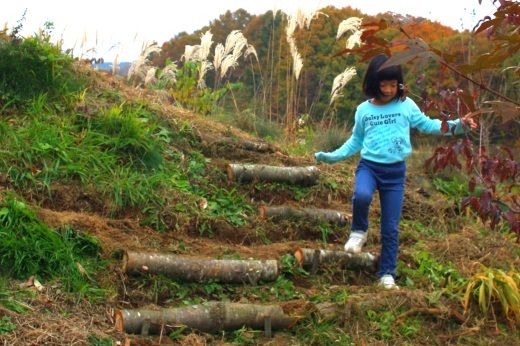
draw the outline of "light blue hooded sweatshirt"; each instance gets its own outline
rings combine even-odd
[[[381,106],[375,105],[367,100],[359,105],[356,110],[354,127],[350,138],[338,149],[329,153],[319,152],[314,155],[317,162],[322,161],[329,163],[334,163],[345,159],[360,151],[361,157],[377,163],[390,164],[402,161],[411,154],[412,149],[410,139],[410,128],[416,128],[423,133],[432,134],[442,134],[441,129],[442,120],[436,119],[431,119],[421,111],[414,101],[407,97],[402,101],[393,101]],[[454,133],[459,134],[465,132],[460,119],[448,121],[450,129],[445,135],[451,135],[451,129],[455,128]]]

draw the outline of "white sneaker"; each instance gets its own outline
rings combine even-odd
[[[352,231],[348,240],[344,247],[346,252],[354,254],[358,254],[361,253],[361,249],[362,247],[365,243],[367,239],[367,232],[357,231]]]
[[[385,289],[399,289],[399,288],[395,283],[393,276],[387,274],[382,276],[379,281],[379,286],[383,287]]]

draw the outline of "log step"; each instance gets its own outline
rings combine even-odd
[[[207,282],[213,280],[217,280],[223,283],[242,283],[256,285],[258,281],[269,282],[275,281],[278,276],[278,262],[275,260],[268,260],[264,262],[257,260],[221,260],[194,258],[194,257],[175,254],[165,254],[125,251],[122,257],[122,269],[124,273],[131,274],[162,274],[168,277],[184,281],[195,282]]]
[[[288,183],[292,185],[301,185],[308,186],[318,184],[320,172],[316,166],[296,167],[287,167],[260,165],[248,164],[227,164],[226,168],[229,179],[241,182],[250,182],[256,180],[271,182]]]
[[[320,264],[325,263],[336,263],[340,265],[345,269],[362,269],[371,271],[375,270],[379,259],[376,255],[366,252],[358,254],[352,254],[342,250],[341,251],[304,248],[296,248],[293,254],[297,260],[298,264],[303,267],[315,267]]]
[[[284,220],[299,219],[313,220],[334,223],[343,226],[348,224],[350,219],[349,216],[338,211],[326,209],[304,208],[295,208],[287,206],[261,206],[258,208],[259,214],[261,219],[270,219],[274,221]]]
[[[221,331],[232,331],[237,330],[245,326],[249,328],[260,330],[265,328],[266,317],[271,330],[279,330],[288,329],[295,325],[297,318],[286,315],[281,307],[277,305],[245,304],[226,302],[207,302],[202,304],[190,306],[157,310],[143,309],[136,309],[116,310],[114,317],[114,323],[116,330],[130,334],[150,334],[155,335],[167,333],[175,327],[186,326],[207,333],[217,333]]]

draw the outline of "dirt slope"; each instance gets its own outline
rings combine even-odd
[[[196,217],[170,231],[161,233],[147,227],[140,226],[138,217],[129,212],[121,219],[111,219],[95,212],[95,207],[85,208],[82,192],[72,186],[55,187],[56,196],[53,204],[44,203],[37,216],[53,228],[60,228],[67,225],[95,236],[102,244],[104,258],[110,261],[109,270],[95,279],[117,289],[107,301],[90,303],[71,301],[55,287],[46,287],[45,291],[36,293],[29,303],[31,314],[20,314],[1,308],[0,314],[8,315],[17,327],[16,331],[0,336],[0,343],[7,345],[91,345],[86,336],[98,335],[100,340],[108,337],[133,345],[177,344],[182,345],[222,345],[226,343],[216,337],[196,332],[188,333],[181,341],[173,341],[166,337],[144,337],[124,334],[114,330],[113,317],[115,309],[146,307],[156,308],[175,304],[170,291],[160,291],[153,295],[154,281],[141,278],[127,277],[121,270],[120,256],[123,250],[181,253],[208,258],[236,257],[279,260],[297,247],[307,247],[340,250],[346,240],[348,227],[332,227],[332,232],[324,235],[316,223],[300,220],[274,222],[253,216],[249,225],[237,228],[225,222],[214,222],[211,234],[200,233]],[[153,92],[125,87],[124,83],[109,79],[100,79],[99,87],[117,87],[129,99],[142,98],[155,105],[156,111],[171,120],[189,121],[197,138],[196,149],[210,159],[209,179],[216,185],[229,189],[234,188],[243,193],[255,207],[262,205],[283,205],[332,209],[349,213],[355,160],[334,165],[320,165],[320,183],[301,192],[286,186],[273,188],[258,182],[242,184],[227,179],[226,165],[230,163],[250,163],[281,166],[299,166],[314,165],[310,158],[291,156],[279,148],[265,152],[250,151],[228,143],[224,139],[238,138],[256,141],[260,140],[236,129],[194,115],[186,111],[158,101]],[[408,250],[422,240],[426,250],[445,261],[451,261],[464,274],[469,274],[475,260],[490,265],[506,262],[516,263],[515,248],[508,237],[501,235],[486,237],[474,229],[465,227],[460,223],[455,205],[446,201],[435,189],[422,183],[428,177],[420,172],[411,172],[407,185],[403,217],[409,225],[414,222],[431,227],[446,227],[458,223],[460,231],[448,233],[443,239],[421,235],[411,226],[403,228],[400,260],[412,267],[417,265]],[[387,294],[378,290],[373,284],[376,278],[373,272],[348,272],[331,266],[318,273],[331,281],[327,287],[318,286],[313,278],[293,277],[293,285],[300,296],[280,302],[274,294],[270,299],[283,305],[287,311],[301,314],[310,311],[308,298],[324,292],[345,289],[352,295],[363,294],[379,299]],[[417,345],[433,338],[432,344],[445,344],[458,340],[456,334],[463,333],[485,340],[486,336],[478,328],[483,327],[467,321],[459,304],[445,305],[449,313],[438,316],[432,315],[431,334],[417,336]],[[366,250],[375,253],[379,253],[379,236],[377,232],[378,204],[376,195],[371,213],[371,231]],[[354,319],[345,322],[345,326],[362,328],[353,333],[359,343],[375,340],[369,325]],[[424,291],[412,291],[404,286],[399,301],[405,301],[413,307],[424,308]],[[257,302],[261,299],[242,288],[232,288],[225,292],[233,301]],[[292,345],[291,332],[277,332],[271,340],[260,340],[259,344]],[[213,294],[200,293],[206,299]]]

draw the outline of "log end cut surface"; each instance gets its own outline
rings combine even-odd
[[[119,332],[124,332],[124,320],[121,311],[117,310],[116,310],[114,314],[114,325],[115,329]]]
[[[303,252],[301,248],[297,248],[294,250],[294,254],[293,254],[296,259],[299,266],[302,266],[304,261],[304,256]]]
[[[235,180],[235,175],[233,169],[233,167],[229,164],[227,164],[226,167],[226,169],[229,180]]]

